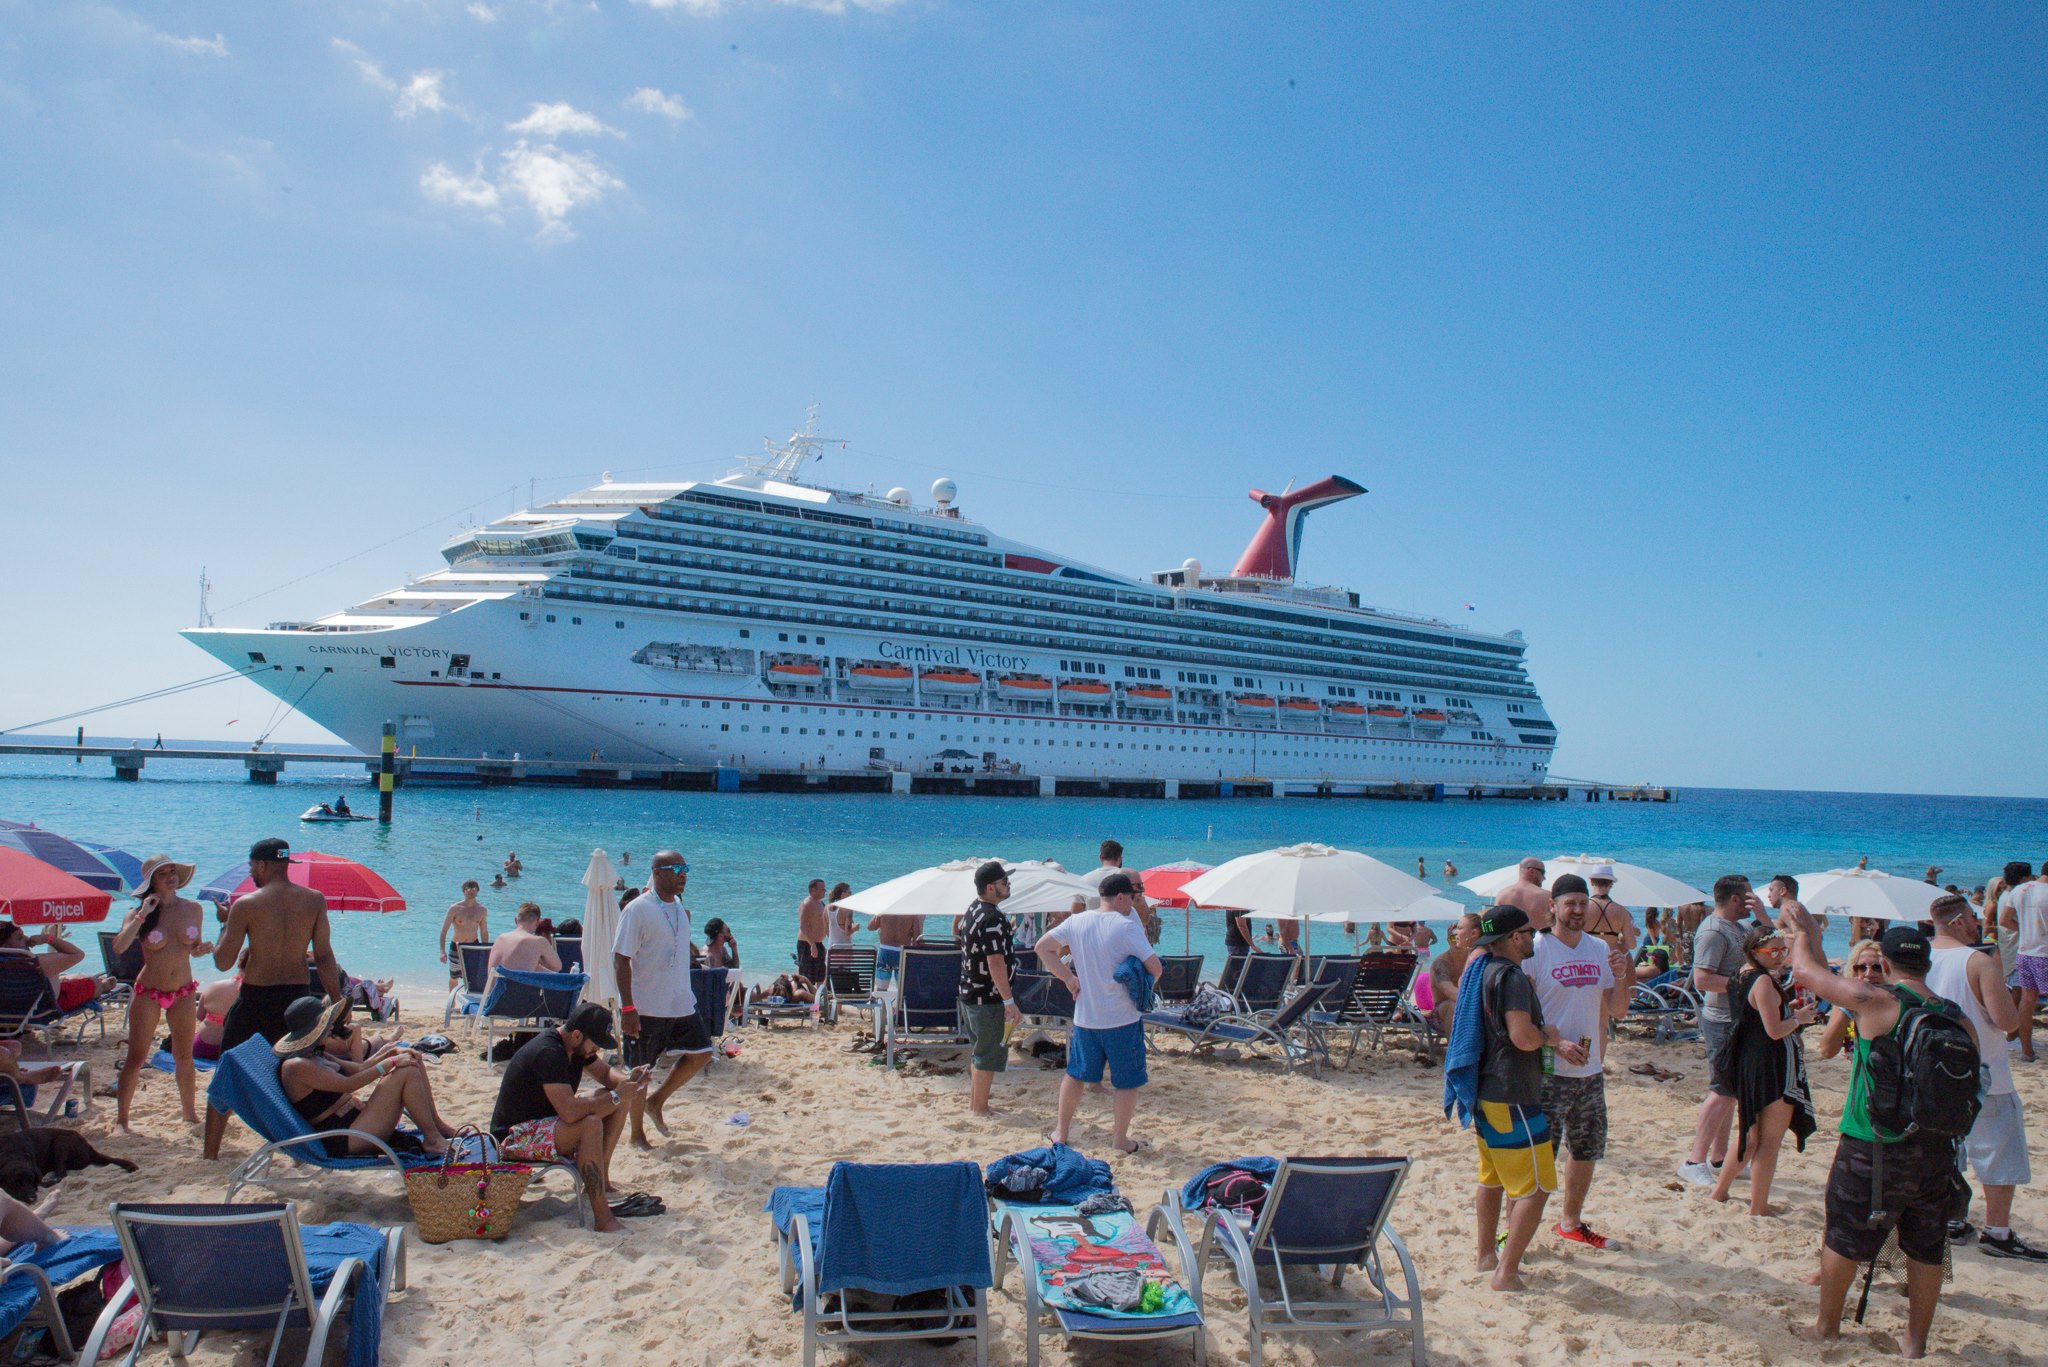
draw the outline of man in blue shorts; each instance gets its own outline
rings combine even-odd
[[[1076,1005],[1067,1069],[1061,1083],[1056,1126],[1049,1137],[1057,1144],[1068,1144],[1069,1129],[1086,1085],[1103,1082],[1106,1071],[1113,1093],[1113,1147],[1128,1154],[1144,1146],[1128,1134],[1141,1087],[1148,1081],[1141,1014],[1125,984],[1115,976],[1128,959],[1136,958],[1155,981],[1164,968],[1133,911],[1134,882],[1128,874],[1116,872],[1100,883],[1101,909],[1077,913],[1043,932],[1035,947],[1040,960],[1072,992]]]

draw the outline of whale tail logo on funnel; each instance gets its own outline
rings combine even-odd
[[[1238,576],[1258,576],[1282,580],[1292,580],[1306,517],[1312,510],[1368,492],[1359,483],[1340,476],[1331,476],[1299,489],[1277,495],[1254,489],[1248,495],[1266,511],[1266,519],[1247,546],[1232,572]]]

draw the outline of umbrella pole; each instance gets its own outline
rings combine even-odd
[[[1184,906],[1184,943],[1183,954],[1185,955],[1191,952],[1191,906]]]

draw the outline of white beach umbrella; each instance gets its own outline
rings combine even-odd
[[[1614,884],[1610,894],[1615,902],[1627,908],[1670,907],[1712,901],[1709,894],[1658,871],[1601,856],[1583,854],[1555,856],[1545,861],[1546,885],[1562,873],[1573,873],[1590,880],[1591,871],[1605,867],[1613,870]],[[1513,864],[1463,881],[1460,885],[1490,900],[1520,879],[1519,864]]]
[[[1191,902],[1205,906],[1237,908],[1257,916],[1357,923],[1402,921],[1463,911],[1435,895],[1430,885],[1367,855],[1319,844],[1301,844],[1241,856],[1191,880],[1181,889]],[[1448,912],[1416,907],[1433,902],[1448,907]]]
[[[852,894],[837,904],[863,916],[899,915],[917,917],[958,917],[975,899],[974,873],[988,859],[971,857],[921,869]],[[1011,872],[1011,895],[1001,906],[1006,914],[1020,915],[1070,910],[1074,898],[1080,896],[1092,904],[1099,900],[1094,887],[1050,861],[1002,861]]]
[[[1928,919],[1928,908],[1934,900],[1947,894],[1944,888],[1910,877],[1896,876],[1877,870],[1851,868],[1798,875],[1799,901],[1816,915],[1857,917],[1912,922]]]
[[[589,975],[584,995],[588,1001],[615,1002],[620,995],[613,969],[613,950],[619,925],[619,909],[614,887],[620,875],[602,849],[595,849],[581,881],[587,890],[583,915],[585,972]]]

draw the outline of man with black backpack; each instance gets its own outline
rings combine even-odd
[[[1958,1142],[1968,1133],[1978,1113],[1979,1057],[1975,1037],[1959,1006],[1935,995],[1924,980],[1932,961],[1930,939],[1914,925],[1893,925],[1882,934],[1884,986],[1834,974],[1819,949],[1819,927],[1796,899],[1785,898],[1779,908],[1779,925],[1791,942],[1795,983],[1854,1015],[1857,1039],[1838,1145],[1826,1192],[1826,1219],[1817,1320],[1801,1334],[1812,1341],[1836,1340],[1849,1289],[1860,1266],[1875,1259],[1894,1228],[1907,1263],[1908,1323],[1898,1347],[1905,1358],[1923,1357],[1940,1289],[1948,1222],[1958,1200],[1969,1195],[1955,1164]]]

